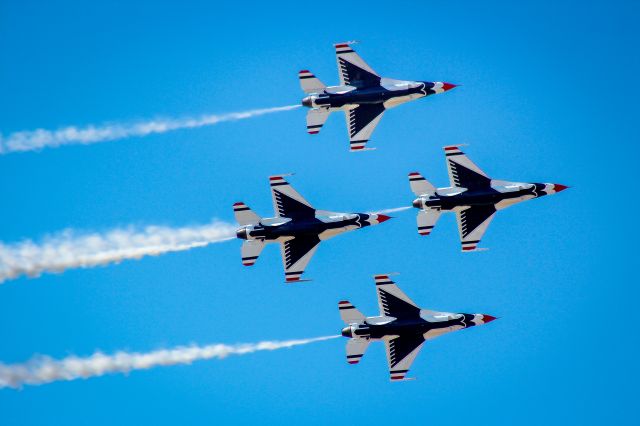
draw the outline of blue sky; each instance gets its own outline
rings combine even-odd
[[[326,423],[473,422],[480,424],[630,424],[637,422],[636,397],[638,336],[631,316],[639,295],[632,220],[637,217],[634,161],[638,155],[638,7],[632,2],[468,2],[368,3],[364,10],[336,2],[274,6],[266,3],[221,6],[206,2],[19,2],[0,3],[0,132],[6,136],[14,131],[226,112],[294,104],[302,97],[295,73],[308,68],[329,85],[338,82],[332,43],[357,38],[359,54],[380,74],[395,78],[450,81],[462,87],[388,112],[370,142],[378,151],[349,154],[344,119],[333,115],[318,137],[306,135],[303,109],[192,130],[86,146],[76,146],[0,156],[0,239],[7,244],[69,228],[100,231],[130,224],[186,225],[233,219],[231,204],[240,199],[265,216],[272,211],[266,176],[296,171],[290,182],[319,209],[363,211],[407,205],[412,200],[405,174],[416,169],[439,187],[448,184],[441,146],[468,142],[468,155],[493,178],[561,183],[573,187],[564,193],[515,206],[497,215],[483,241],[489,252],[461,254],[453,215],[446,215],[428,239],[416,234],[414,211],[399,213],[393,221],[331,240],[319,248],[306,274],[313,282],[284,286],[278,248],[269,246],[252,269],[240,264],[238,241],[110,266],[11,281],[0,286],[0,361],[19,363],[38,353],[59,357],[125,349],[143,351],[191,343],[231,343],[337,334],[342,326],[335,304],[345,297],[370,316],[378,311],[371,274],[398,271],[397,283],[422,307],[449,311],[485,312],[502,318],[490,325],[448,335],[426,344],[410,373],[419,380],[390,384],[382,343],[374,344],[357,367],[344,362],[344,338],[291,349],[206,362],[0,392],[2,424],[149,424]]]

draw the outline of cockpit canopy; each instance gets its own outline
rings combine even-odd
[[[442,313],[424,315],[421,315],[424,320],[431,322],[440,322],[451,321],[459,319],[463,317],[463,314],[449,313],[442,312]]]

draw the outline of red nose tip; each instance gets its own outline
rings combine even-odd
[[[490,322],[496,319],[496,317],[490,315],[484,314],[483,315],[483,321],[485,324]]]
[[[380,223],[384,222],[392,218],[392,217],[385,215],[379,214],[377,217],[377,221]]]
[[[556,192],[560,192],[570,187],[560,184],[554,184],[554,189]]]
[[[443,84],[443,90],[446,91],[447,91],[456,87],[457,87],[457,85],[445,82]]]

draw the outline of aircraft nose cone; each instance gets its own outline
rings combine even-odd
[[[570,187],[560,184],[554,184],[554,191],[556,192],[560,192]]]
[[[348,327],[343,328],[341,333],[343,337],[345,337],[352,338],[352,334],[351,327],[347,326]]]
[[[457,85],[450,83],[444,82],[443,85],[443,90],[446,91],[447,91],[456,87],[457,87]]]
[[[310,97],[308,96],[302,99],[302,105],[306,107],[312,107],[312,102]]]
[[[485,324],[495,320],[497,318],[495,317],[490,315],[484,314],[482,319]]]
[[[422,203],[421,199],[418,198],[413,201],[412,206],[419,209],[422,208]]]
[[[382,223],[392,218],[392,217],[386,215],[380,214],[378,215],[377,216],[377,221],[380,223]]]

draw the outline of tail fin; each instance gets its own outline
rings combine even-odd
[[[242,262],[244,266],[252,266],[257,260],[259,256],[265,245],[265,242],[257,240],[251,240],[243,242],[241,249]]]
[[[238,202],[233,205],[234,213],[236,220],[241,226],[258,223],[261,219],[261,217],[251,210],[247,205],[242,202]]]
[[[427,193],[434,193],[436,190],[435,186],[425,179],[419,172],[413,172],[408,174],[410,186],[413,193],[417,196],[423,195]]]
[[[306,118],[307,130],[309,134],[315,134],[319,133],[319,132],[326,121],[330,113],[329,109],[319,108],[316,108],[308,110]]]
[[[350,324],[360,322],[364,320],[365,316],[358,310],[348,301],[340,301],[338,305],[339,310],[341,318],[346,324]]]
[[[363,339],[352,339],[347,340],[346,349],[346,359],[349,364],[357,364],[360,360],[366,351],[371,341]]]
[[[301,87],[304,92],[308,94],[311,93],[316,93],[324,91],[326,85],[319,80],[314,74],[307,70],[303,70],[298,73]]]

